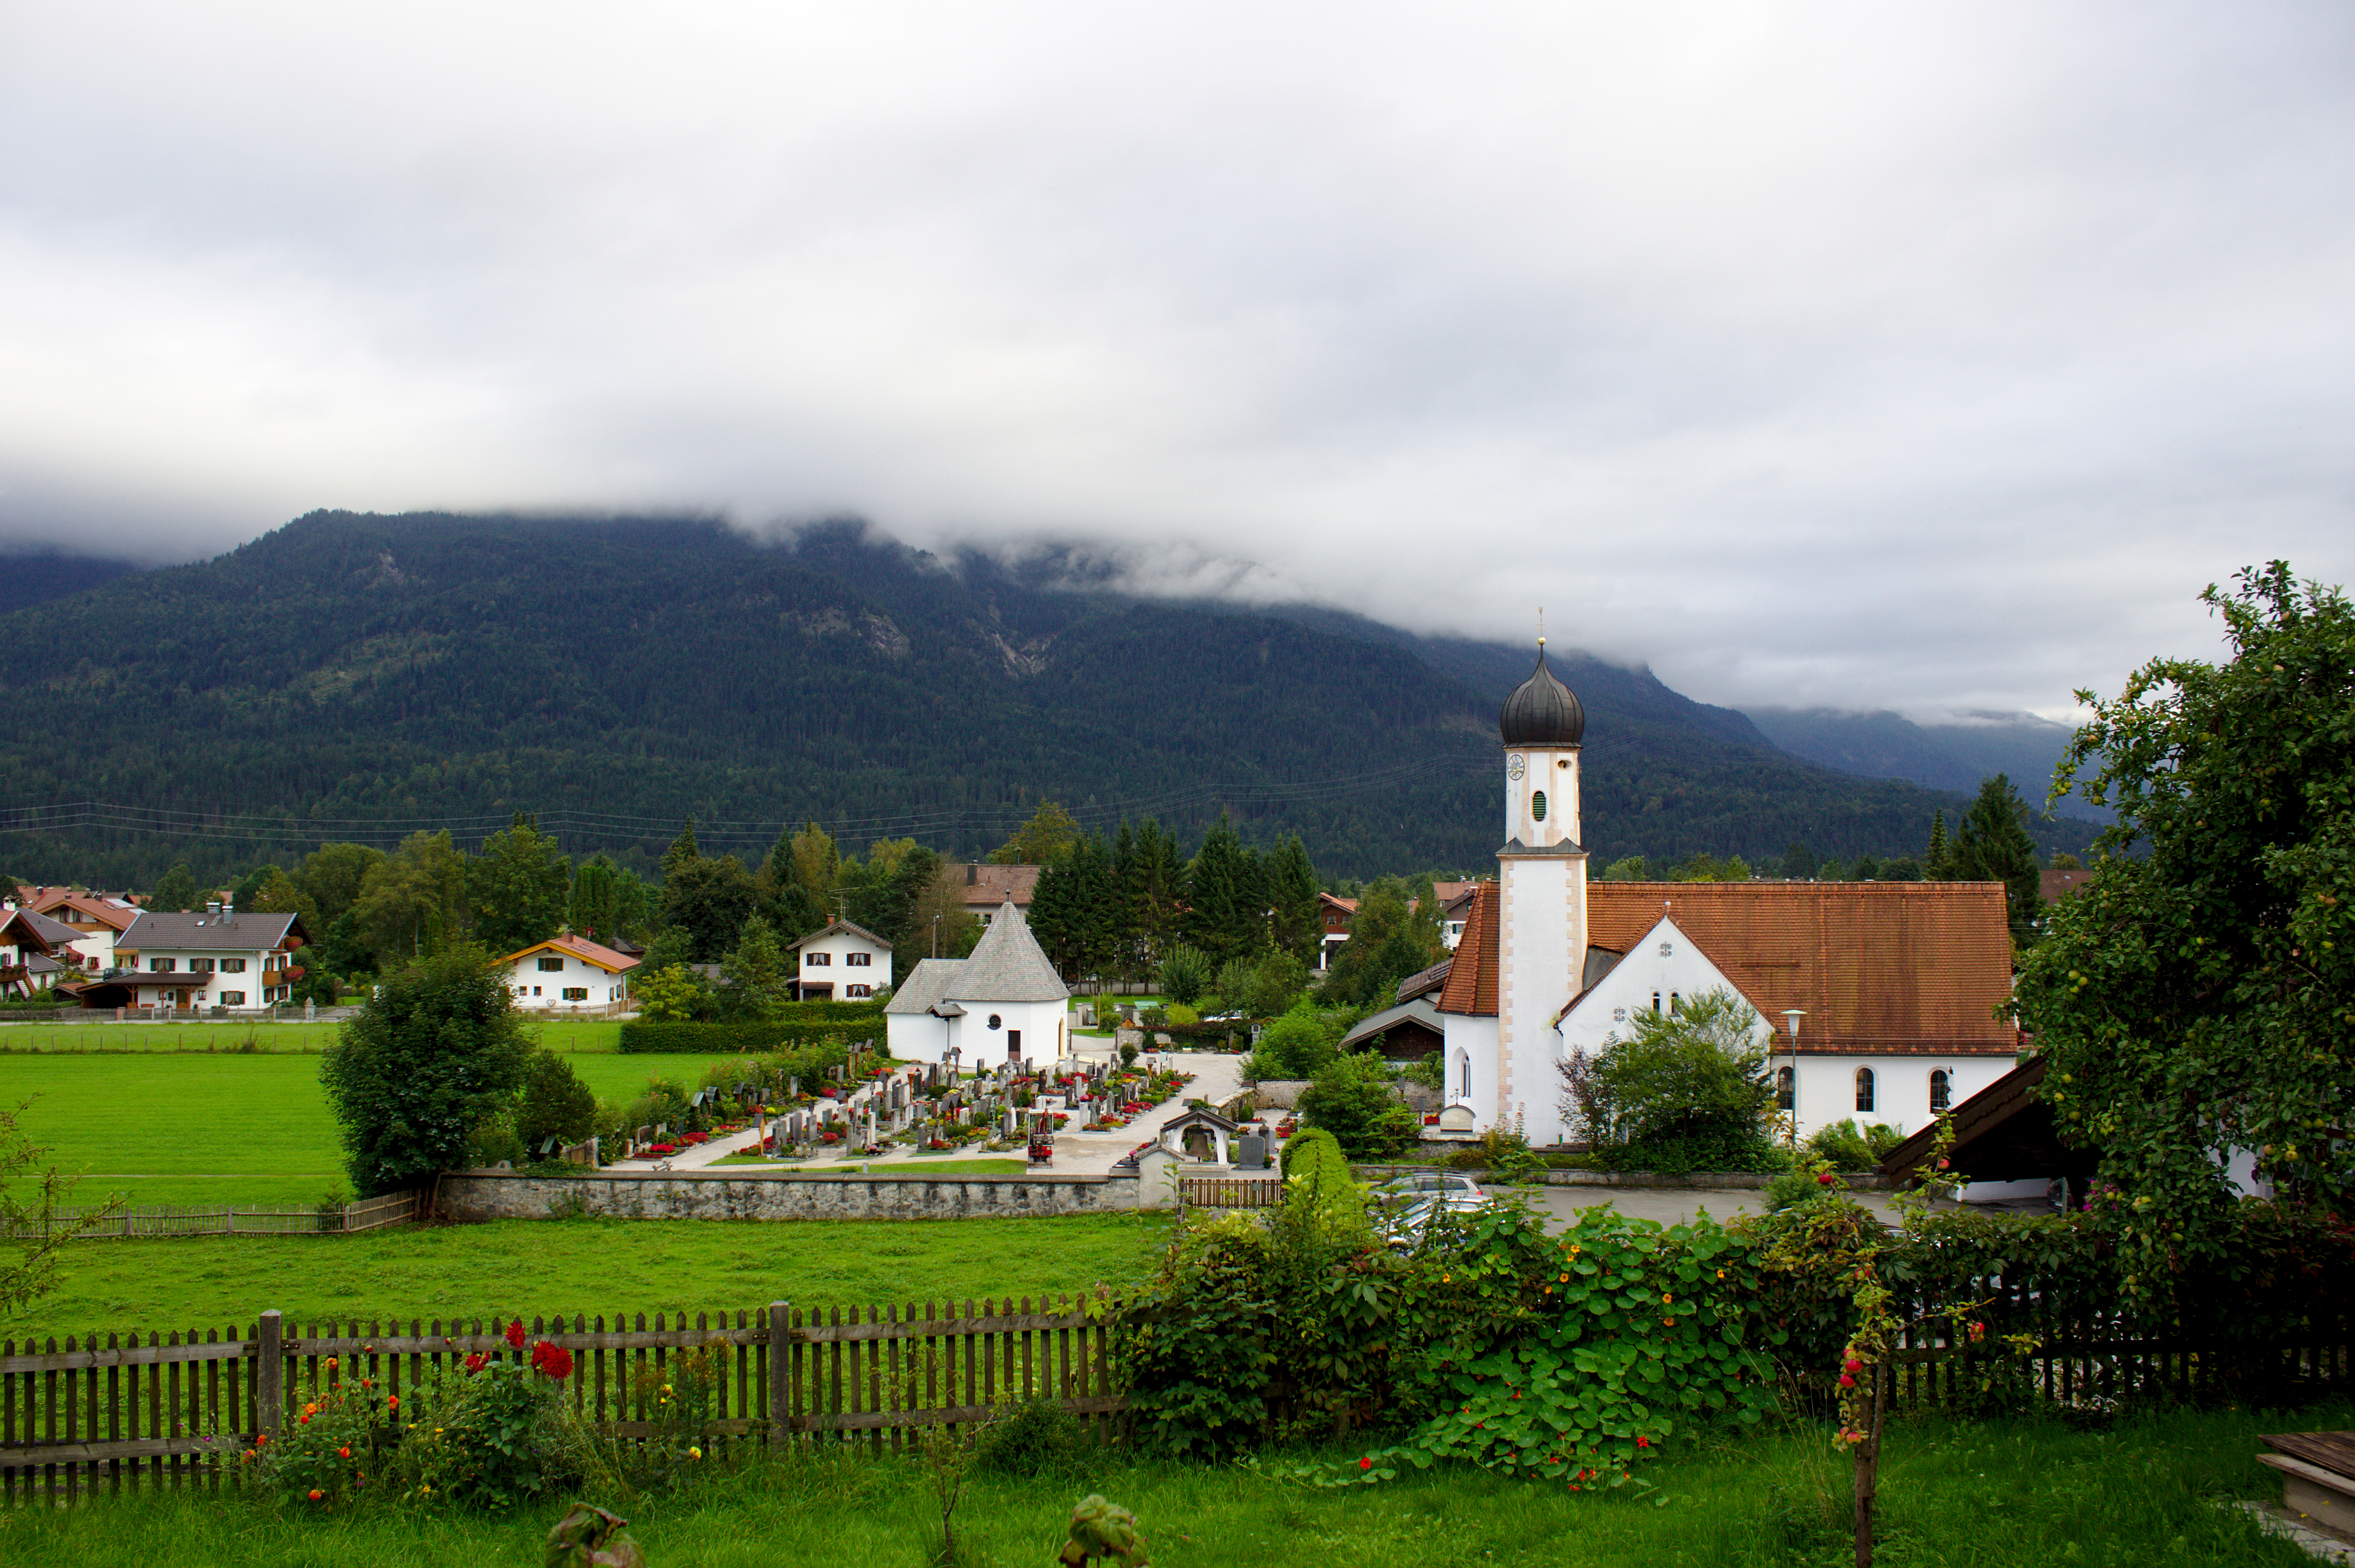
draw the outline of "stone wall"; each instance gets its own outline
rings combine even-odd
[[[544,1219],[572,1214],[652,1219],[773,1220],[956,1219],[976,1217],[1034,1217],[1124,1211],[1167,1205],[1166,1182],[1146,1183],[1135,1175],[1078,1176],[925,1177],[920,1174],[810,1175],[740,1171],[608,1172],[555,1175],[477,1170],[445,1175],[439,1183],[434,1203],[440,1215],[454,1220]]]

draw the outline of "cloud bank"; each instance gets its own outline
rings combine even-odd
[[[1673,686],[1721,702],[2053,712],[2152,655],[2212,647],[2197,588],[2274,555],[2334,581],[2350,578],[2355,418],[2355,14],[2330,4],[1564,5],[144,5],[79,2],[0,10],[0,535],[166,560],[212,553],[312,507],[718,509],[750,525],[851,511],[916,544],[1081,542],[1124,564],[1137,585],[1324,599],[1418,628],[1521,640],[1541,603],[1557,637],[1652,663]]]

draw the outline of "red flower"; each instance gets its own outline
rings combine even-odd
[[[324,1494],[320,1489],[313,1488],[308,1493],[309,1501],[320,1501]]]
[[[475,1352],[468,1355],[464,1360],[464,1369],[467,1373],[472,1374],[479,1372],[488,1361],[488,1354],[484,1352]]]
[[[1639,1435],[1636,1438],[1636,1444],[1639,1448],[1647,1448],[1651,1445],[1648,1436]]]
[[[1361,1458],[1359,1463],[1361,1471],[1369,1470],[1374,1463],[1369,1456]]]
[[[1819,1173],[1817,1179],[1820,1186],[1828,1186],[1834,1184],[1835,1180],[1834,1174],[1828,1172]]]
[[[346,1459],[351,1458],[351,1452],[348,1446],[345,1446],[338,1449],[338,1456]]]
[[[573,1369],[573,1358],[569,1350],[549,1341],[542,1340],[534,1349],[530,1362],[534,1370],[559,1382],[569,1378]]]
[[[397,1411],[400,1404],[400,1400],[398,1396],[389,1396],[387,1402],[388,1409]]]
[[[527,1336],[524,1327],[519,1318],[512,1321],[506,1331],[506,1339],[512,1348],[519,1349],[525,1345]]]

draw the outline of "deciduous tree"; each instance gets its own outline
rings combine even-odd
[[[2115,807],[2116,821],[2097,842],[2093,876],[2051,911],[2045,937],[2023,958],[2013,1002],[2048,1066],[2042,1094],[2063,1137],[2102,1150],[2102,1176],[2124,1199],[2098,1211],[2127,1257],[2126,1277],[2147,1292],[2211,1259],[2231,1199],[2224,1163],[2234,1150],[2254,1150],[2262,1175],[2345,1213],[2355,1200],[2355,1150],[2342,1137],[2355,1095],[2355,612],[2339,590],[2297,581],[2281,561],[2200,596],[2223,619],[2232,656],[2224,664],[2158,658],[2137,671],[2114,700],[2078,692],[2095,717],[2078,731],[2054,782],[2054,796],[2089,771],[2088,801]]]
[[[529,815],[517,813],[510,828],[488,837],[480,854],[465,862],[465,880],[475,934],[494,954],[512,953],[555,935],[564,923],[570,894],[571,865],[553,838],[540,835]]]
[[[463,947],[426,957],[389,976],[322,1059],[322,1081],[339,1125],[353,1187],[363,1198],[410,1188],[462,1162],[475,1127],[512,1103],[529,1046],[511,1005],[505,976],[491,968],[481,950]]]
[[[1060,804],[1043,800],[1030,819],[1009,840],[988,857],[992,864],[1046,866],[1064,851],[1081,834],[1077,823]]]

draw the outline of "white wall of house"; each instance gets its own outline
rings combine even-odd
[[[1443,1089],[1443,1104],[1465,1106],[1476,1114],[1476,1129],[1484,1132],[1497,1125],[1496,1095],[1497,1080],[1497,1019],[1493,1017],[1442,1015],[1445,1069]]]
[[[292,988],[285,973],[293,957],[285,950],[257,950],[248,953],[197,952],[146,948],[137,953],[137,1007],[186,1007],[256,1010],[286,999]],[[186,993],[185,1005],[177,998]]]
[[[807,942],[798,952],[797,976],[805,999],[813,997],[813,987],[831,987],[826,994],[837,1000],[864,1000],[889,987],[891,982],[891,950],[844,931]]]
[[[888,1017],[887,1040],[894,1059],[920,1061],[944,1061],[950,1050],[961,1050],[960,1064],[965,1071],[996,1066],[1012,1058],[1044,1063],[1060,1060],[1069,1049],[1069,1004],[1062,999],[1035,1002],[986,1002],[956,998],[966,1010],[964,1017],[943,1020],[929,1013],[896,1014]]]
[[[545,1011],[601,1009],[624,998],[627,990],[623,976],[578,955],[547,948],[517,958],[510,967],[510,989],[515,1008]]]

